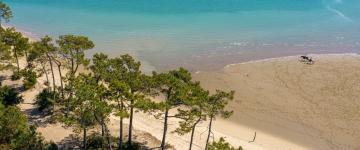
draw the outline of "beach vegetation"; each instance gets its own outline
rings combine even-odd
[[[16,91],[16,89],[8,87],[9,86],[1,86],[0,89],[0,102],[5,106],[14,106],[22,102],[23,100],[22,96]]]
[[[29,125],[26,116],[22,113],[18,107],[14,106],[5,106],[1,104],[0,105],[0,149],[28,150],[34,149],[39,150],[45,150],[49,149],[49,143],[45,142],[42,136],[36,132],[36,127],[32,125]]]
[[[38,108],[40,112],[49,111],[53,110],[57,99],[58,99],[59,95],[57,92],[55,92],[48,88],[44,88],[36,97],[36,98],[35,102],[38,107]],[[55,100],[54,98],[55,96]]]
[[[225,119],[230,117],[233,113],[233,111],[229,110],[226,109],[227,104],[234,99],[234,95],[235,91],[228,92],[217,90],[215,94],[211,95],[207,102],[207,106],[206,113],[209,119],[208,131],[207,136],[205,149],[209,148],[208,147],[211,135],[213,135],[212,128],[213,123],[217,116],[221,116],[220,117]]]
[[[8,57],[10,53],[11,55],[10,59],[11,58],[15,59],[16,65],[16,73],[18,74],[20,73],[20,69],[19,58],[25,55],[25,52],[29,50],[31,47],[31,45],[29,43],[29,39],[25,37],[19,32],[16,31],[15,28],[6,28],[2,33],[1,37],[2,43],[6,45],[4,50],[3,55],[6,54]],[[12,79],[20,79],[18,75],[14,75],[16,76]],[[7,52],[9,49],[10,47],[11,53]]]
[[[232,146],[227,142],[226,141],[224,137],[222,137],[217,141],[213,141],[209,146],[207,150],[243,150],[243,148],[241,146],[237,148],[236,148]]]
[[[28,90],[34,87],[37,82],[37,76],[36,72],[35,72],[31,69],[23,69],[21,73],[24,78],[23,79],[23,84],[24,90]]]
[[[164,98],[162,102],[158,103],[160,112],[162,112],[157,115],[160,119],[161,114],[163,116],[162,119],[164,119],[163,126],[163,131],[161,143],[160,148],[162,150],[164,150],[166,145],[166,137],[168,130],[168,120],[172,115],[168,113],[172,109],[179,108],[188,97],[190,93],[190,89],[188,85],[191,81],[191,74],[186,69],[182,68],[180,68],[180,69],[158,74],[154,72],[153,75],[156,82],[157,87],[157,91],[164,96]]]
[[[59,49],[60,53],[64,56],[61,58],[65,58],[64,62],[68,63],[63,67],[67,67],[69,70],[66,76],[67,81],[68,83],[62,92],[67,92],[69,96],[68,96],[67,100],[66,113],[70,113],[69,112],[72,106],[70,104],[71,99],[73,99],[74,91],[74,82],[76,74],[80,66],[84,66],[85,67],[89,64],[90,60],[85,57],[85,51],[86,51],[93,48],[94,46],[93,42],[86,37],[85,36],[67,35],[63,35],[59,37],[59,39],[55,41],[59,45]]]
[[[179,112],[174,116],[177,118],[181,119],[179,122],[179,126],[174,132],[178,133],[179,135],[183,135],[191,132],[189,145],[189,149],[191,150],[192,148],[193,143],[193,139],[195,135],[196,126],[201,122],[206,120],[207,116],[205,112],[207,106],[207,102],[209,98],[209,92],[205,90],[201,87],[199,82],[195,82],[190,84],[191,92],[188,98],[184,100],[184,106],[180,108],[177,111]]]
[[[45,74],[47,78],[47,83],[49,83],[49,79],[47,75],[47,70],[45,69],[45,65],[48,63],[50,67],[51,74],[52,76],[53,92],[55,92],[56,88],[55,76],[54,69],[53,61],[52,56],[57,50],[57,49],[54,45],[51,37],[47,36],[44,36],[41,40],[33,43],[32,51],[31,52],[33,53],[32,57],[40,63],[42,63],[44,64],[41,64],[43,73],[45,73]]]
[[[4,22],[9,22],[10,20],[13,16],[11,8],[6,4],[4,2],[0,1],[0,28],[2,28],[2,20],[6,21]]]

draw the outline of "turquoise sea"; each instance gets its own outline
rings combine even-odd
[[[316,53],[343,53],[360,52],[360,0],[3,0],[14,9],[14,17],[8,25],[15,26],[20,29],[31,33],[35,37],[40,37],[47,34],[54,36],[65,34],[79,34],[88,36],[96,42],[96,48],[90,52],[103,52],[115,56],[125,53],[131,53],[146,63],[148,68],[153,67],[160,70],[184,66],[194,71],[199,70],[218,69],[227,64],[272,57],[276,57],[299,54]]]

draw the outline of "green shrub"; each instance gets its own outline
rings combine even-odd
[[[41,135],[37,133],[35,126],[29,125],[26,117],[17,106],[10,106],[6,107],[0,104],[0,126],[1,130],[0,131],[0,149],[23,150],[57,150],[49,148],[54,148],[56,144],[47,144],[44,139]]]
[[[27,90],[33,88],[37,82],[37,77],[36,72],[35,72],[31,70],[26,70],[24,71],[23,72],[24,79],[23,81],[23,85],[25,90]]]
[[[50,90],[52,89],[46,88],[36,96],[36,102],[35,102],[38,106],[39,111],[50,110],[53,108],[56,101],[59,97],[59,94],[56,92]]]
[[[16,71],[14,71],[12,76],[11,77],[12,82],[13,81],[18,80],[21,78],[21,73]]]
[[[56,144],[52,141],[50,141],[47,145],[45,149],[46,150],[58,150],[59,149],[57,145],[58,144]]]
[[[18,92],[14,89],[10,88],[7,86],[2,86],[4,87],[0,87],[0,101],[3,105],[7,106],[12,105],[16,105],[22,102],[23,100],[22,96],[20,96]]]
[[[211,144],[209,146],[208,150],[243,150],[243,148],[241,147],[235,148],[232,146],[227,142],[225,140],[222,136],[219,140],[220,141],[215,141]]]
[[[102,136],[97,133],[93,133],[87,137],[87,149],[91,150],[95,150],[103,148],[102,147],[103,141]],[[134,142],[131,146],[127,145],[127,143],[125,140],[123,144],[123,149],[126,150],[140,150],[145,148],[142,148],[140,143],[138,143]],[[115,137],[110,137],[111,144],[113,149],[118,149],[118,144],[119,138]],[[107,147],[108,145],[106,137],[105,136],[105,140],[104,147]]]

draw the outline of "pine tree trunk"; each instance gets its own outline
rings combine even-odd
[[[28,54],[27,50],[24,51],[24,52],[27,65],[29,67]]]
[[[101,130],[102,142],[102,146],[101,144],[102,149],[105,149],[104,145],[105,147],[105,132],[104,123],[102,119],[101,126]]]
[[[20,72],[20,68],[19,61],[18,57],[17,52],[18,51],[14,50],[14,54],[16,59],[17,67],[17,71],[18,75]]]
[[[48,86],[49,83],[49,78],[44,64],[42,64],[42,69],[46,77],[47,85],[48,87],[49,85]]]
[[[208,134],[206,142],[205,150],[209,149],[208,148],[210,137],[212,130],[212,129],[213,115],[212,117],[211,115],[208,129]]]
[[[47,55],[50,66],[51,71],[52,75],[53,83],[53,92],[55,92],[56,88],[55,77],[54,73],[52,60],[50,56],[48,55],[50,54],[45,54]]]
[[[112,150],[111,141],[111,137],[109,132],[110,132],[105,123],[104,124],[105,130],[107,137],[108,149],[111,150]]]
[[[62,75],[61,69],[61,65],[58,65],[59,79],[60,77],[61,90],[62,98],[64,99],[65,98],[64,93],[64,89]]]
[[[120,123],[119,138],[119,145],[118,149],[121,150],[122,150],[123,142],[123,119],[124,118],[120,117]]]
[[[168,114],[169,110],[167,109],[166,109],[164,118],[164,122],[163,126],[164,125],[163,129],[163,133],[162,142],[160,148],[161,150],[165,150],[166,142],[166,138],[168,123]]]
[[[193,149],[192,148],[193,140],[196,126],[200,121],[201,119],[200,117],[193,126],[192,128],[191,135],[190,144],[189,142],[190,146],[189,144],[189,150]]]
[[[86,137],[87,139],[86,128],[83,128],[83,150],[86,150],[87,149],[86,144],[87,146],[86,140],[87,142]]]
[[[129,125],[129,129],[128,134],[129,132],[128,141],[128,146],[131,146],[132,142],[132,133],[133,119],[133,110],[134,106],[132,105],[134,105],[134,101],[132,99],[131,101],[130,108],[130,112]]]

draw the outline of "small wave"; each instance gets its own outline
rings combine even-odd
[[[331,12],[335,13],[336,14],[343,19],[347,21],[352,22],[353,20],[345,15],[345,14],[340,11],[329,6],[328,6],[325,8]]]

